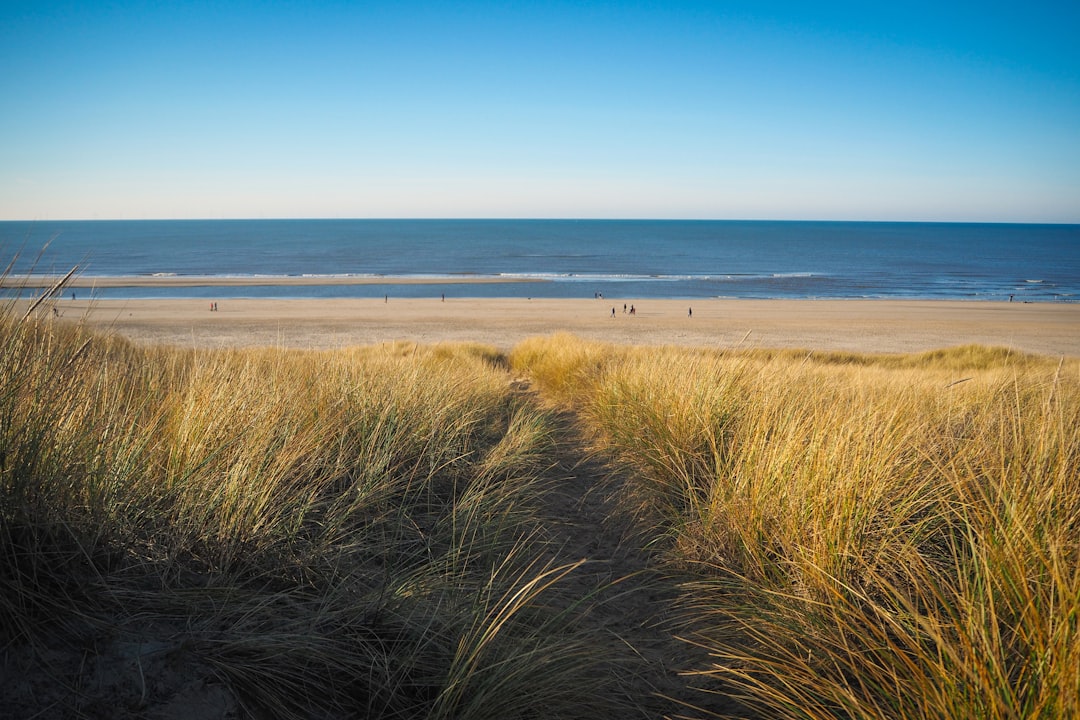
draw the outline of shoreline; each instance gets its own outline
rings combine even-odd
[[[242,287],[265,286],[297,287],[312,286],[460,284],[498,284],[550,282],[542,278],[510,276],[450,275],[427,276],[423,275],[390,276],[376,275],[350,275],[240,276],[153,274],[143,275],[75,276],[65,282],[65,287],[82,288],[114,288],[133,287],[142,288],[165,287],[171,288],[194,287]],[[0,278],[0,289],[49,289],[62,279],[63,275],[31,275]]]
[[[973,343],[1006,347],[1037,354],[1080,357],[1080,304],[939,300],[786,300],[718,299],[685,300],[628,298],[582,299],[473,298],[283,299],[220,299],[214,312],[209,299],[70,300],[60,297],[42,304],[41,316],[83,323],[97,330],[115,333],[142,344],[163,344],[201,348],[271,346],[293,348],[326,349],[400,341],[427,344],[442,342],[478,342],[507,350],[528,337],[566,332],[588,339],[623,345],[677,345],[722,348],[799,348],[808,350],[894,353],[917,352]],[[15,308],[25,308],[29,301],[16,301]],[[624,303],[637,313],[622,312]]]

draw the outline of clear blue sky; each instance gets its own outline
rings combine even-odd
[[[9,2],[0,9],[0,219],[292,217],[533,217],[846,219],[1080,222],[1080,3],[1074,2],[663,2],[252,3],[88,2]]]

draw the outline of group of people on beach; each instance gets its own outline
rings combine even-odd
[[[636,308],[632,304],[628,306],[625,302],[623,308],[623,314],[636,315]],[[611,313],[611,317],[614,318],[616,317],[616,308],[612,307]],[[693,312],[692,307],[688,307],[688,317],[692,318]]]

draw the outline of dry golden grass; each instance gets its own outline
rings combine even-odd
[[[40,670],[69,688],[48,697],[55,715],[141,716],[154,701],[147,683],[121,706],[80,686],[82,660],[134,644],[149,651],[119,656],[127,668],[159,655],[230,689],[245,715],[275,717],[341,716],[438,718],[626,716],[636,705],[611,671],[636,651],[588,624],[590,597],[563,598],[565,583],[579,566],[553,562],[541,526],[545,468],[552,464],[552,419],[534,401],[513,391],[511,377],[527,375],[545,398],[580,417],[596,450],[622,469],[621,507],[640,524],[641,538],[680,582],[683,637],[710,657],[686,681],[726,689],[764,718],[1053,718],[1080,715],[1080,364],[973,346],[908,356],[616,347],[559,336],[526,340],[506,358],[488,346],[395,344],[324,352],[269,349],[203,351],[140,347],[50,319],[45,300],[25,317],[0,311],[0,643],[30,670],[47,664],[61,645],[76,664]],[[36,712],[43,698],[8,684],[0,697],[16,716]],[[698,716],[728,705],[702,694]]]
[[[709,649],[715,661],[700,674],[722,678],[740,690],[744,702],[770,717],[839,718],[950,717],[1069,717],[1079,713],[1080,664],[1080,362],[1021,356],[997,349],[966,347],[914,356],[868,356],[782,352],[717,352],[604,347],[559,336],[529,341],[515,350],[510,360],[519,371],[528,371],[562,402],[578,409],[592,428],[597,448],[628,470],[625,506],[650,528],[653,541],[666,547],[668,561],[698,575],[685,585],[688,640]]]
[[[141,692],[113,697],[85,692],[80,658],[101,658],[131,645],[146,648],[229,688],[246,713],[272,717],[524,717],[540,706],[555,715],[615,714],[627,704],[606,671],[610,659],[600,643],[559,610],[560,581],[575,568],[552,566],[537,527],[536,509],[551,427],[546,414],[512,396],[499,354],[481,346],[388,346],[331,352],[256,350],[211,352],[138,347],[63,323],[5,313],[0,322],[0,640],[31,673],[54,678],[43,698],[27,689],[29,681],[10,684],[1,699],[13,716],[29,715],[51,705],[51,714],[140,716],[153,706],[140,663]],[[53,647],[76,664],[50,667]],[[128,668],[144,661],[141,653],[118,664]]]

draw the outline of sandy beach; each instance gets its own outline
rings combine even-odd
[[[308,300],[229,299],[217,301],[217,311],[210,310],[210,301],[198,299],[142,300],[56,300],[60,319],[85,322],[96,329],[118,333],[140,343],[162,343],[201,348],[267,346],[322,349],[395,341],[427,343],[473,341],[508,349],[526,337],[563,332],[617,344],[794,348],[880,352],[914,352],[971,343],[1002,346],[1039,354],[1080,356],[1080,304],[866,300],[758,300],[710,299],[696,301],[643,299],[435,299],[356,299]]]

